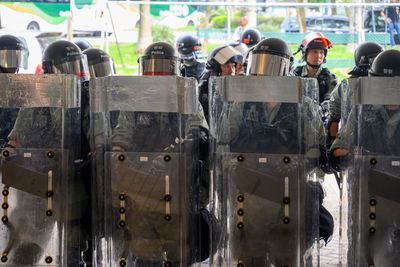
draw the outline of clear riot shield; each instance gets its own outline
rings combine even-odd
[[[214,172],[211,176],[213,185],[211,202],[213,211],[221,226],[220,233],[217,237],[213,230],[211,266],[310,266],[318,264],[318,205],[321,188],[316,179],[316,171],[318,167],[319,145],[318,135],[322,129],[322,123],[318,114],[318,86],[315,79],[305,79],[294,77],[240,76],[236,77],[220,77],[210,81],[212,96],[216,103],[211,108],[210,131],[214,136],[213,146],[214,150]]]
[[[399,196],[400,184],[400,85],[400,79],[396,77],[360,77],[352,88],[353,94],[351,101],[352,105],[347,106],[351,109],[342,111],[349,115],[346,124],[340,133],[341,148],[349,152],[343,159],[346,164],[346,168],[343,172],[344,181],[343,186],[343,216],[341,246],[341,262],[347,266],[398,266],[400,259],[400,200]]]
[[[78,202],[79,196],[68,194],[75,193],[70,186],[74,176],[74,168],[73,161],[79,153],[74,149],[80,146],[76,142],[80,137],[80,98],[78,81],[76,77],[63,75],[23,75],[5,74],[0,76],[0,115],[2,138],[1,156],[0,160],[1,170],[0,180],[2,193],[2,210],[0,230],[0,240],[1,266],[42,266],[46,265],[63,266],[75,263],[74,259],[79,261],[79,250],[74,256],[74,235],[70,235],[75,217],[68,211],[77,210],[77,206],[70,207]],[[73,201],[68,201],[69,197],[74,197]]]
[[[189,266],[197,261],[199,246],[197,242],[199,235],[197,209],[198,197],[198,151],[199,129],[205,118],[198,115],[197,84],[196,79],[171,76],[145,77],[109,77],[97,79],[91,93],[92,113],[95,122],[93,137],[97,151],[104,149],[104,165],[96,157],[97,178],[96,187],[100,194],[105,193],[104,202],[96,205],[100,210],[99,215],[103,216],[104,224],[96,232],[98,243],[95,259],[99,266]]]

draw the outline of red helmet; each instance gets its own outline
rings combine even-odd
[[[301,49],[302,53],[302,56],[299,62],[303,62],[306,60],[307,52],[310,49],[320,49],[324,50],[325,54],[325,58],[327,54],[327,49],[332,48],[332,44],[324,34],[316,32],[314,32],[306,35],[303,40],[301,44],[295,54],[299,52]],[[325,60],[324,58],[324,62],[325,64]]]
[[[302,42],[301,46],[303,47],[303,50],[317,48],[321,48],[325,50],[326,50],[333,47],[331,43],[324,34],[316,32],[312,33],[310,33],[306,35]]]

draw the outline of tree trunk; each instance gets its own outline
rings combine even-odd
[[[205,20],[205,25],[204,29],[206,29],[206,39],[205,37],[202,45],[203,49],[203,50],[207,55],[208,44],[208,36],[209,24],[209,20],[211,12],[212,5],[208,5],[206,9]],[[208,2],[213,2],[213,0],[208,0]]]
[[[151,29],[150,12],[150,5],[146,4],[145,5],[141,4],[140,7],[140,21],[139,28],[138,41],[136,49],[136,53],[138,53],[143,54],[144,50],[152,43],[152,33]]]
[[[350,35],[347,46],[347,51],[351,52],[355,52],[354,51],[358,45],[359,44],[365,41],[365,37],[363,33],[364,32],[363,27],[363,19],[362,8],[360,7],[352,7],[350,8],[346,8],[346,14],[349,20],[349,29]],[[361,3],[361,0],[351,0],[352,3]]]
[[[246,11],[246,16],[248,19],[248,27],[255,28],[257,25],[257,8],[255,7],[249,7]],[[256,0],[249,0],[246,2],[252,3],[256,3]]]
[[[297,7],[299,8],[296,8],[296,13],[299,26],[299,32],[304,33],[307,31],[306,25],[305,12],[305,8],[301,7]],[[296,0],[296,3],[305,3],[308,1],[306,0]]]
[[[337,11],[336,7],[332,7],[331,10],[331,15],[337,15]],[[333,4],[337,3],[336,2],[336,0],[331,0],[330,2]]]

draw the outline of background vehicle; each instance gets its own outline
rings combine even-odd
[[[386,22],[381,15],[381,10],[379,9],[377,10],[367,10],[364,14],[364,31],[367,33],[372,33],[381,34],[388,33],[389,31],[388,26]],[[394,35],[395,43],[400,45],[400,41],[395,28],[394,29]]]
[[[349,22],[347,17],[341,16],[317,16],[315,17],[306,17],[306,21],[307,31],[310,32],[335,33],[349,33]],[[281,23],[281,32],[299,32],[299,26],[296,17],[288,17]]]
[[[189,5],[185,4],[179,5],[150,5],[150,13],[158,22],[160,24],[168,26],[172,28],[180,28],[188,26],[199,26],[200,17],[205,15],[200,12],[193,7]]]
[[[43,0],[33,1],[27,0],[29,1],[0,1],[0,11],[2,26],[5,29],[21,31],[26,30],[60,31],[65,31],[67,26],[67,17],[70,13],[70,4],[61,0],[51,2],[50,0]]]
[[[348,33],[349,31],[349,21],[347,17],[341,16],[324,16],[320,17],[310,17],[308,21],[307,22],[307,31],[313,32],[332,33]]]
[[[0,12],[2,27],[9,30],[24,31],[22,30],[51,31],[58,31],[67,32],[68,23],[68,19],[73,13],[73,23],[72,25],[75,35],[88,36],[87,32],[94,36],[100,35],[101,31],[112,32],[112,28],[111,17],[113,21],[115,28],[121,31],[134,29],[138,24],[140,17],[139,6],[128,1],[108,1],[108,7],[106,1],[88,0],[74,0],[75,5],[71,5],[71,0],[7,0],[5,1],[0,1]],[[176,5],[156,5],[151,5],[150,12],[155,22],[173,28],[179,28],[192,25],[197,26],[203,14],[191,6],[186,4]]]

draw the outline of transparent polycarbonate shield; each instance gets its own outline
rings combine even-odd
[[[396,266],[399,261],[400,214],[397,212],[400,206],[398,195],[400,188],[400,141],[398,137],[400,133],[400,95],[399,78],[365,77],[359,79],[357,85],[353,91],[353,104],[346,124],[340,135],[344,142],[344,147],[349,152],[345,157],[347,164],[344,172],[343,215],[342,230],[345,234],[341,241],[341,261],[349,266]]]
[[[112,237],[110,246],[112,266],[127,262],[129,266],[159,266],[165,264],[170,264],[180,266],[187,266],[191,263],[189,246],[184,244],[191,241],[189,237],[194,228],[189,228],[194,217],[190,212],[189,186],[190,180],[186,178],[179,153],[139,153],[129,152],[127,153],[107,153],[107,162],[110,162],[111,182],[111,192],[110,199],[112,207],[109,221],[112,233]]]
[[[71,207],[74,203],[68,202],[69,197],[73,196],[75,201],[79,200],[79,195],[74,195],[76,186],[70,185],[74,178],[74,168],[73,161],[76,155],[76,149],[80,145],[74,142],[79,139],[80,120],[79,109],[79,86],[75,77],[62,75],[0,75],[0,104],[1,126],[8,125],[2,131],[3,141],[0,162],[1,167],[2,213],[2,220],[0,228],[0,242],[1,264],[8,266],[41,266],[48,265],[63,266],[69,263],[73,263],[73,259],[67,259],[72,254],[74,242],[74,236],[69,234],[69,223],[76,219],[71,210],[78,210],[77,206]]]
[[[184,78],[172,76],[158,77],[111,77],[96,79],[91,95],[92,117],[95,124],[93,133],[94,145],[97,151],[104,150],[104,160],[96,158],[97,174],[96,180],[98,192],[104,192],[105,196],[103,200],[99,197],[97,206],[104,215],[104,229],[98,229],[96,238],[103,247],[98,246],[96,261],[106,266],[168,266],[188,266],[197,260],[199,247],[197,243],[199,238],[198,219],[198,186],[199,128],[203,125],[204,116],[198,116],[197,83],[194,78]]]
[[[64,212],[66,208],[65,198],[67,193],[66,186],[62,172],[68,175],[67,163],[61,161],[69,156],[61,150],[23,149],[14,149],[13,151],[3,150],[2,157],[2,206],[3,210],[1,232],[0,248],[3,256],[2,263],[20,266],[41,266],[50,263],[61,266],[62,262],[64,240],[63,233],[67,214]]]
[[[318,136],[322,123],[318,114],[317,99],[317,82],[313,79],[303,79],[296,77],[276,77],[248,76],[246,77],[219,77],[211,83],[216,86],[211,90],[220,102],[215,105],[212,114],[210,130],[215,134],[213,155],[215,163],[212,178],[212,209],[221,226],[220,232],[217,237],[216,231],[212,231],[213,237],[211,266],[310,266],[318,264],[318,248],[319,232],[318,228],[319,202],[322,190],[316,178],[316,171],[318,167],[319,147]]]

